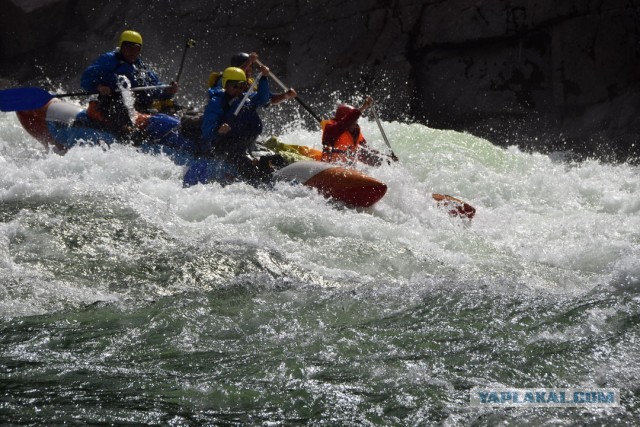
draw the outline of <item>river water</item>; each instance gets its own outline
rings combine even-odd
[[[565,161],[560,153],[550,156],[499,148],[472,135],[431,129],[418,124],[383,123],[401,162],[365,172],[389,184],[388,194],[371,209],[355,210],[333,205],[310,189],[280,184],[271,192],[240,184],[181,187],[183,169],[164,157],[138,153],[131,146],[77,147],[64,156],[45,153],[39,144],[22,130],[14,114],[2,113],[0,123],[0,424],[219,424],[412,425],[603,424],[638,425],[640,419],[640,178],[637,166]],[[577,388],[620,389],[620,408],[477,407],[469,404],[473,388]],[[478,208],[473,222],[450,217],[431,201],[432,191],[458,196]],[[320,133],[293,126],[281,137],[285,142],[319,146]],[[372,146],[385,148],[374,122],[360,120]]]

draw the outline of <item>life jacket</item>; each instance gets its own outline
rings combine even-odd
[[[114,123],[113,118],[106,115],[101,106],[99,100],[91,100],[86,111],[86,115],[97,127],[118,132],[121,123]],[[137,129],[141,130],[145,129],[151,116],[147,114],[136,112],[135,114],[135,118],[131,124]]]
[[[157,85],[160,83],[158,78],[152,70],[139,57],[133,65],[125,61],[120,53],[118,52],[114,55],[118,62],[112,72],[113,75],[124,75],[129,79],[132,88]],[[133,93],[135,98],[135,108],[139,111],[145,111],[152,107],[155,100],[165,98],[161,95],[161,91],[141,91]],[[161,105],[157,104],[158,110],[160,112]],[[114,91],[117,88],[111,87]]]
[[[96,100],[91,100],[86,111],[86,116],[91,120],[93,125],[99,128],[116,133],[121,133],[124,128],[129,128],[134,125],[128,111],[120,98],[110,97],[103,97]]]
[[[107,122],[105,115],[100,107],[98,100],[93,100],[89,102],[89,104],[86,113],[89,118],[97,122]]]
[[[149,113],[156,113],[156,112],[164,114],[174,115],[182,108],[172,99],[154,99],[150,108],[146,111]]]
[[[208,80],[207,86],[208,88],[212,88],[217,85],[220,80],[222,76],[222,72],[218,71],[214,71],[210,73]]]
[[[248,101],[237,116],[233,114],[240,100],[239,99],[231,105],[225,106],[225,112],[220,123],[227,123],[232,128],[227,134],[218,136],[213,147],[215,151],[222,152],[229,154],[242,154],[248,151],[250,147],[262,132],[263,126],[262,121],[256,110],[257,106],[252,105]]]
[[[349,130],[342,133],[332,145],[323,145],[322,161],[327,162],[352,162],[356,160],[356,154],[360,146],[367,143],[358,126],[358,133],[356,139]],[[336,120],[323,120],[321,124],[323,132],[327,126],[336,124]]]
[[[112,91],[116,91],[118,76],[122,75],[127,77],[132,88],[143,86],[155,86],[161,84],[156,74],[139,58],[132,64],[126,62],[119,51],[113,51],[102,55],[90,66],[83,73],[81,79],[81,85],[86,91],[94,92],[98,84],[109,86]],[[172,97],[164,93],[164,90],[158,89],[159,90],[134,92],[135,102],[135,108],[139,111],[145,111],[149,109],[155,99],[168,99]],[[102,111],[101,114],[105,116],[109,116],[109,111]],[[106,105],[100,105],[102,109]]]

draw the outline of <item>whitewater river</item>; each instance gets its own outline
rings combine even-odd
[[[197,424],[452,425],[518,423],[565,425],[588,424],[638,425],[640,415],[640,170],[634,166],[563,162],[563,157],[524,153],[515,148],[502,149],[467,134],[435,130],[417,124],[383,123],[401,162],[365,172],[389,184],[388,194],[372,208],[358,211],[333,205],[310,189],[281,184],[271,193],[245,185],[181,187],[183,168],[164,158],[139,153],[131,146],[77,147],[64,156],[45,153],[40,145],[23,131],[14,114],[0,113],[0,424]],[[472,407],[469,394],[474,389],[619,389],[620,407]],[[461,197],[478,209],[472,223],[450,217],[431,202],[432,191]],[[282,138],[285,142],[319,146],[320,133],[292,127]],[[374,122],[361,121],[372,146],[385,148]]]

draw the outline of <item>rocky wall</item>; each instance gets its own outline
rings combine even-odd
[[[329,0],[322,2],[307,0],[255,0],[239,1],[199,0],[149,0],[145,2],[120,0],[104,3],[75,0],[2,0],[0,55],[0,74],[7,86],[33,82],[77,91],[78,74],[100,53],[113,48],[120,30],[131,27],[141,32],[145,40],[143,54],[168,81],[176,74],[185,39],[194,38],[199,44],[188,53],[188,70],[181,81],[181,94],[191,99],[200,100],[209,71],[223,68],[233,52],[257,50],[278,76],[298,89],[304,98],[323,114],[329,114],[338,101],[356,102],[363,93],[371,93],[379,100],[384,118],[418,120],[431,126],[471,131],[501,144],[521,143],[540,150],[566,147],[585,152],[598,151],[599,143],[615,149],[621,159],[636,153],[637,107],[640,103],[640,0]]]

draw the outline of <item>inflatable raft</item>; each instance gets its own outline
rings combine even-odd
[[[476,210],[474,207],[460,199],[449,195],[437,193],[433,193],[431,198],[435,201],[437,206],[446,210],[450,216],[458,217],[471,220],[475,216]],[[322,156],[322,151],[311,147],[298,145],[286,144],[279,142],[274,138],[265,142],[266,146],[278,153],[285,154],[292,153],[319,160]]]
[[[193,153],[194,142],[180,133],[180,121],[174,117],[161,114],[151,115],[137,114],[134,121],[135,131],[144,135],[143,143],[137,145],[139,150],[149,153],[162,153],[167,155],[178,164],[187,166],[184,181],[185,186],[201,183],[218,182],[224,184],[242,180],[236,167],[220,157],[206,156],[199,156]],[[310,160],[295,162],[275,171],[271,177],[271,181],[282,180],[297,183],[313,188],[326,197],[353,207],[370,207],[385,195],[387,188],[386,184],[355,170],[336,165]],[[77,105],[54,98],[39,109],[16,112],[20,122],[29,134],[47,147],[55,147],[56,151],[62,154],[70,148],[81,143],[117,143],[121,141],[115,134],[96,128],[88,117],[85,109]]]

